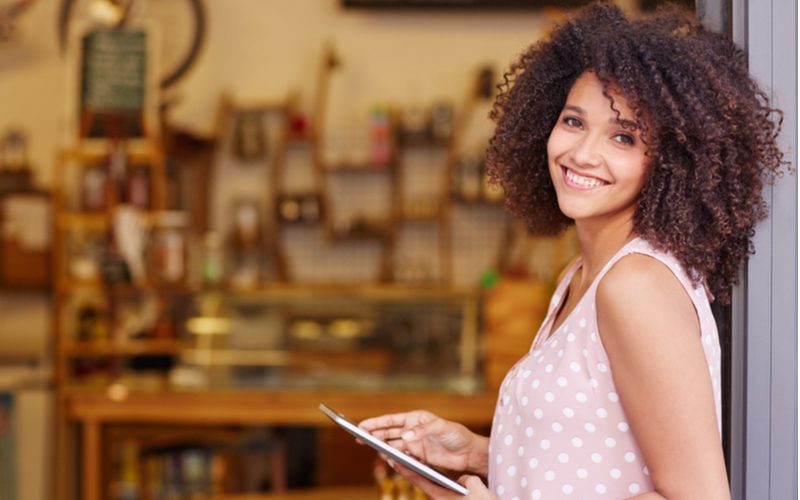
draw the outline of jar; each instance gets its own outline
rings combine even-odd
[[[151,250],[151,274],[158,283],[169,284],[173,285],[183,283],[187,276],[188,247],[187,242],[188,213],[181,211],[162,211],[157,214],[153,228]]]
[[[106,167],[99,165],[92,165],[85,168],[81,182],[81,210],[89,212],[98,212],[107,209],[107,191],[108,177]]]

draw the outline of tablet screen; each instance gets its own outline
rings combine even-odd
[[[383,441],[376,438],[366,431],[362,429],[339,413],[332,410],[323,404],[318,406],[326,415],[352,435],[358,438],[366,444],[386,455],[437,484],[466,496],[469,492],[464,486],[450,479],[427,465],[387,444]]]

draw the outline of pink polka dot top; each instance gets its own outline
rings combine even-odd
[[[573,498],[580,499],[614,499],[631,497],[653,489],[647,466],[629,426],[615,387],[608,358],[597,330],[595,295],[598,282],[618,259],[633,252],[657,258],[675,274],[689,294],[699,316],[702,342],[714,391],[718,428],[721,428],[720,412],[720,348],[717,330],[704,286],[694,287],[679,262],[670,254],[658,251],[641,238],[635,238],[622,247],[606,264],[574,309],[558,329],[547,336],[568,286],[581,263],[577,262],[568,270],[554,293],[545,319],[529,352],[516,363],[506,376],[500,388],[490,439],[489,487],[499,499],[524,500]]]

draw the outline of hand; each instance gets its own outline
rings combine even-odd
[[[460,477],[458,482],[463,485],[470,491],[466,497],[440,486],[415,472],[391,460],[387,460],[390,466],[399,474],[404,477],[412,484],[421,490],[432,500],[495,500],[496,498],[487,488],[478,476],[466,475]]]
[[[407,452],[426,463],[436,467],[440,467],[459,472],[470,472],[485,476],[488,472],[488,438],[479,436],[460,424],[442,419],[430,412],[419,410],[405,413],[393,414],[368,419],[360,423],[359,426],[398,449]]]

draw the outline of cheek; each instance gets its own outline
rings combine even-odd
[[[628,184],[638,192],[640,192],[646,181],[648,175],[649,169],[647,165],[643,165],[643,161],[636,161],[626,170],[627,173],[626,180]]]
[[[551,180],[556,185],[562,171],[558,165],[557,160],[560,155],[560,152],[563,152],[563,148],[559,148],[558,135],[552,132],[547,144],[547,168],[549,172]]]
[[[562,136],[556,131],[558,130],[553,130],[550,135],[548,139],[547,146],[547,153],[548,163],[552,162],[555,158],[559,156],[560,152],[563,152],[564,147],[563,143],[564,141]]]

